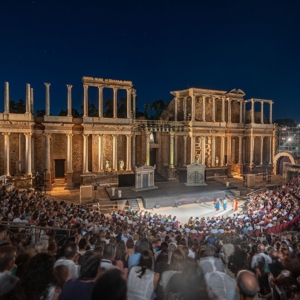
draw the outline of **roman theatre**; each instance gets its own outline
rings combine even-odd
[[[267,167],[273,168],[273,159],[276,147],[276,126],[272,124],[272,108],[273,102],[269,100],[253,98],[246,100],[244,91],[237,89],[228,91],[194,88],[169,92],[173,97],[167,108],[161,115],[159,120],[148,120],[136,117],[136,92],[131,81],[83,77],[83,117],[79,118],[72,118],[72,85],[66,85],[66,100],[67,116],[51,116],[50,83],[45,83],[45,115],[41,117],[34,116],[33,90],[29,84],[26,85],[26,114],[9,113],[9,82],[4,82],[4,112],[0,114],[1,125],[0,146],[0,174],[18,184],[24,182],[31,187],[37,174],[43,173],[49,190],[57,180],[63,180],[65,188],[69,189],[98,181],[102,183],[118,180],[118,176],[133,174],[135,166],[155,165],[157,175],[169,180],[178,180],[186,170],[186,166],[196,160],[205,165],[207,177],[219,175],[244,174]],[[89,94],[90,89],[97,89],[98,116],[88,116]],[[113,89],[112,117],[105,116],[103,89]],[[118,111],[118,93],[121,89],[126,91],[126,112],[120,117]]]

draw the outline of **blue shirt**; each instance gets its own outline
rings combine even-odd
[[[136,254],[132,254],[129,258],[128,263],[128,269],[131,270],[129,269],[133,266],[135,266],[139,264],[141,254],[139,253],[134,253]]]

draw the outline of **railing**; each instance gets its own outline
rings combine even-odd
[[[92,204],[93,211],[94,210],[95,210],[99,212],[106,211],[110,211],[110,212],[118,210],[130,210],[130,206],[125,204],[127,202],[125,201],[124,201],[120,203],[106,204],[99,204],[101,203]]]

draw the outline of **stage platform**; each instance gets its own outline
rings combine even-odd
[[[132,187],[121,187],[115,189],[115,196],[112,196],[112,188],[109,187],[105,188],[108,195],[111,201],[141,198],[143,199],[144,207],[148,209],[154,208],[160,206],[160,207],[179,206],[185,204],[207,202],[212,201],[218,197],[222,200],[224,198],[226,193],[230,197],[234,197],[229,188],[224,191],[224,184],[213,181],[207,181],[207,186],[187,186],[183,183],[179,182],[156,182],[155,185],[159,188],[152,190],[140,191],[136,192],[132,190]],[[118,190],[121,190],[122,196],[118,198]]]

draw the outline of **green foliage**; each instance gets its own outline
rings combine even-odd
[[[10,113],[20,114],[24,114],[26,111],[26,104],[24,100],[22,99],[17,100],[19,101],[10,100],[9,103],[9,107]]]
[[[296,127],[297,126],[296,122],[293,119],[287,118],[283,119],[277,119],[273,122],[279,125],[280,126]]]

